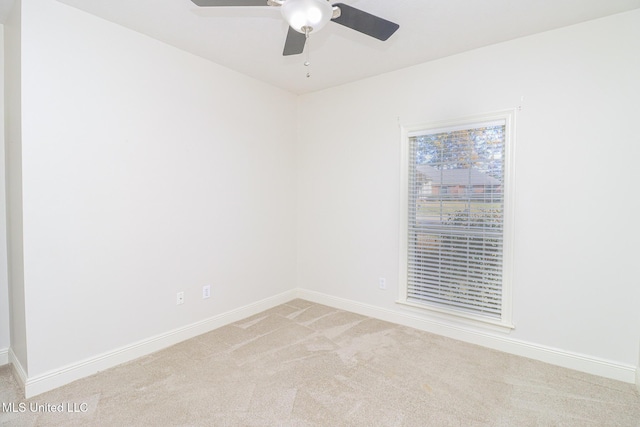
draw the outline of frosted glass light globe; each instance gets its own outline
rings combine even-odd
[[[293,29],[301,33],[305,33],[304,26],[316,32],[323,28],[330,20],[333,13],[333,8],[329,2],[325,0],[285,0],[281,8],[282,15]]]

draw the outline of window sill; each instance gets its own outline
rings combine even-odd
[[[426,315],[435,319],[440,320],[458,323],[467,326],[472,326],[480,329],[500,332],[505,333],[509,333],[516,327],[509,321],[497,319],[492,319],[463,312],[445,309],[440,307],[417,303],[404,300],[397,300],[396,303],[406,306],[412,313]]]

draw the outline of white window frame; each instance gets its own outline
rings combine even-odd
[[[513,262],[515,178],[514,164],[515,144],[515,126],[516,110],[513,109],[443,121],[411,125],[401,125],[401,169],[400,242],[400,260],[399,295],[397,303],[405,305],[420,313],[432,315],[439,319],[452,320],[460,323],[507,332],[514,328],[512,321]],[[434,132],[441,129],[449,130],[470,128],[475,125],[493,121],[504,121],[505,125],[504,182],[504,194],[502,292],[501,317],[497,319],[436,305],[418,303],[408,300],[408,255],[409,243],[408,239],[409,215],[409,176],[410,164],[409,139],[419,132]]]

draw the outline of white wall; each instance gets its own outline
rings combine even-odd
[[[292,289],[295,281],[295,131],[284,118],[295,116],[295,96],[51,0],[32,0],[22,5],[22,139],[25,299],[29,378],[42,376],[81,361]],[[201,286],[212,285],[212,299],[201,300]],[[176,307],[176,292],[185,291],[186,304]]]
[[[515,331],[506,340],[564,351],[635,367],[638,362],[639,319],[635,309],[640,295],[634,270],[633,242],[640,234],[632,218],[638,202],[632,199],[639,176],[634,161],[640,150],[633,122],[638,112],[640,61],[640,13],[633,12],[486,48],[299,98],[51,0],[32,0],[23,6],[22,34],[7,32],[5,54],[14,64],[7,69],[8,127],[7,132],[12,314],[11,347],[29,378],[53,377],[71,365],[299,287],[303,296],[321,295],[390,313],[406,314],[395,302],[398,284],[399,124],[446,119],[523,105],[518,117],[515,286],[514,311]],[[199,299],[203,284],[212,284],[212,299]],[[175,293],[185,290],[186,304],[175,306]],[[387,277],[388,291],[377,289],[377,277]],[[297,126],[282,118],[300,116]],[[22,242],[24,246],[24,281],[22,277]]]
[[[637,220],[640,142],[637,124],[640,107],[640,10],[465,53],[336,88],[303,96],[300,101],[301,127],[304,137],[299,140],[298,221],[298,285],[329,301],[347,301],[346,306],[375,308],[380,313],[409,314],[407,310],[395,303],[398,293],[399,179],[400,125],[443,120],[523,106],[517,116],[514,309],[515,330],[508,336],[488,332],[478,343],[509,342],[525,347],[576,355],[622,367],[624,379],[633,383],[633,371],[638,362],[638,315],[637,242],[640,237],[640,224]],[[378,290],[378,277],[387,277],[387,291]]]
[[[7,262],[6,210],[5,171],[5,129],[4,120],[0,120],[0,364],[7,363],[7,352],[10,342],[9,301]],[[0,25],[0,100],[4,100],[4,27]],[[4,102],[0,102],[0,117],[4,118]]]
[[[27,367],[26,310],[25,306],[22,253],[22,189],[21,128],[21,0],[16,0],[4,26],[4,80],[5,108],[4,113],[5,129],[4,136],[6,163],[6,190],[7,254],[9,285],[10,343],[9,361],[21,366]]]

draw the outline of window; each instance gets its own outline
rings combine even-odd
[[[509,111],[450,122],[403,128],[403,205],[401,259],[401,303],[511,329],[510,295],[511,207],[513,125],[514,113]]]

